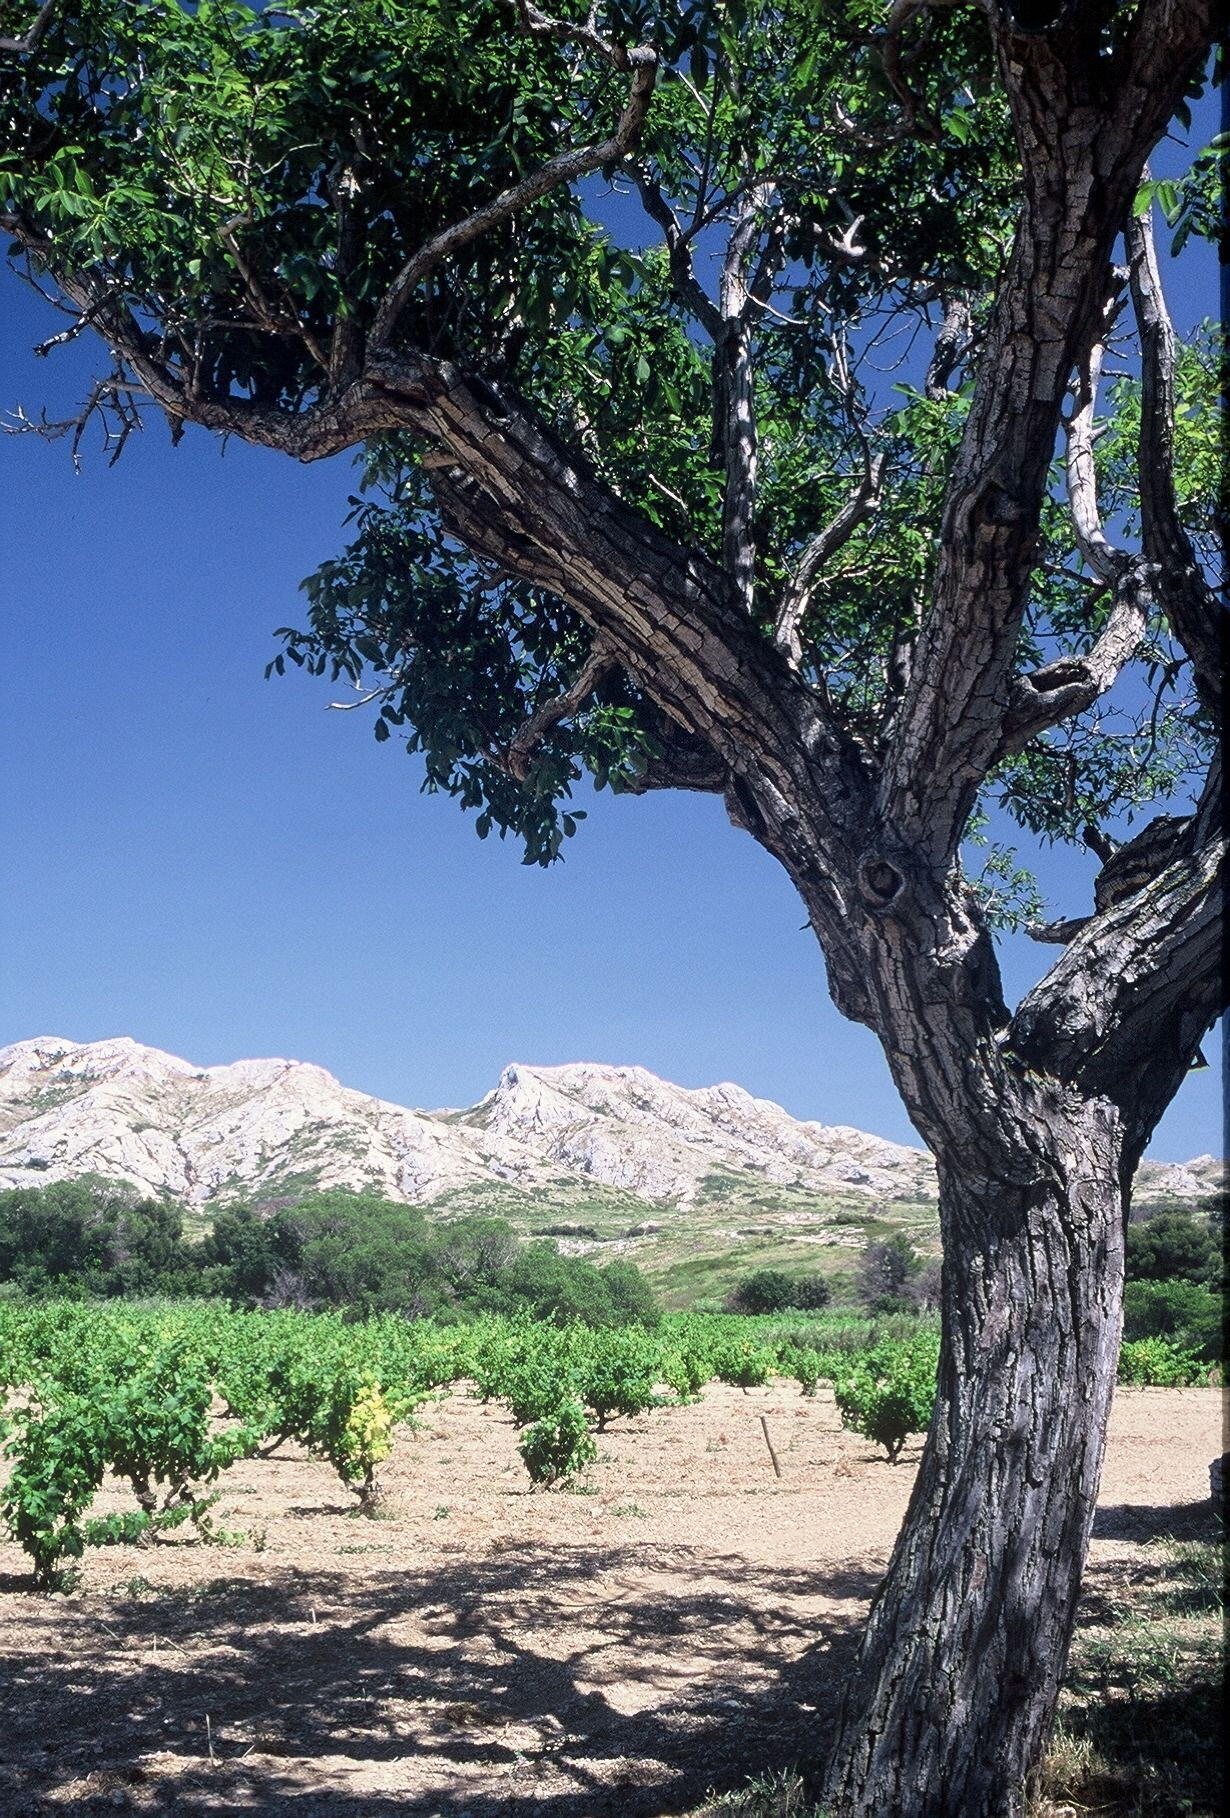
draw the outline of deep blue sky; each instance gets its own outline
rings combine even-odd
[[[481,842],[452,802],[418,794],[418,766],[394,745],[376,746],[364,716],[325,711],[335,690],[297,675],[265,683],[275,626],[302,621],[298,581],[337,549],[353,470],[346,458],[308,468],[191,430],[177,450],[153,419],[113,470],[93,450],[75,475],[66,444],[0,437],[4,529],[1,818],[6,880],[0,904],[0,1043],[46,1033],[87,1041],[122,1033],[205,1064],[264,1054],[318,1061],[350,1085],[409,1105],[463,1105],[487,1091],[506,1061],[638,1063],[688,1086],[730,1078],[802,1115],[915,1141],[874,1038],[839,1017],[828,1001],[821,958],[786,876],[706,798],[596,796],[564,863],[545,872],[521,866],[513,843]],[[87,345],[36,362],[29,348],[61,324],[8,273],[0,274],[0,407],[65,413],[81,396],[97,358]],[[1190,1077],[1159,1131],[1152,1154],[1175,1159],[1222,1147],[1218,1083],[1215,1070]],[[1040,862],[1056,913],[1080,913],[1094,867],[1086,855],[1050,852]],[[1198,257],[1172,296],[1181,322],[1216,311],[1213,267]],[[1018,994],[1055,953],[1015,939],[1003,949],[1009,989]]]

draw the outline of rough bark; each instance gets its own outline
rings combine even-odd
[[[845,1738],[824,1798],[827,1818],[875,1813],[878,1818],[1016,1818],[1052,1716],[1066,1660],[1094,1508],[1119,1341],[1124,1199],[1117,1162],[1123,1138],[1107,1107],[1075,1103],[1050,1081],[1022,1082],[1014,1104],[987,1103],[987,1139],[939,1156],[944,1246],[942,1355],[936,1411],[901,1537],[870,1616],[859,1662],[844,1695]]]

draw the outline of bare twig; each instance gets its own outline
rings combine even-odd
[[[250,304],[263,326],[273,332],[299,338],[318,365],[327,372],[330,364],[328,356],[314,335],[293,310],[278,307],[267,295],[236,240],[236,230],[247,222],[248,217],[240,215],[226,222],[218,229],[218,237],[227,249],[243,282]]]

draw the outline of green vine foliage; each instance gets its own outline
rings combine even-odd
[[[572,44],[526,33],[504,0],[321,0],[309,10],[251,9],[232,0],[91,0],[55,11],[35,50],[0,69],[0,207],[24,222],[32,277],[53,291],[81,275],[127,305],[181,382],[227,400],[298,411],[322,397],[332,346],[360,348],[391,281],[412,252],[559,152],[610,134],[626,98],[626,77]],[[1005,262],[1019,203],[1018,171],[985,23],[976,8],[933,9],[910,55],[915,130],[906,130],[879,51],[881,0],[615,0],[600,10],[600,28],[618,44],[654,43],[661,71],[638,151],[639,173],[683,223],[696,223],[696,284],[711,295],[714,261],[749,194],[771,194],[784,256],[753,336],[759,449],[755,614],[767,631],[801,550],[851,496],[870,450],[886,460],[882,502],[821,575],[802,626],[805,671],[842,712],[854,738],[875,749],[933,581],[945,483],[969,399],[974,356],[958,360],[942,396],[920,390],[920,361],[946,297],[965,305],[976,342]],[[585,817],[574,795],[582,775],[616,791],[641,788],[662,729],[629,680],[608,674],[582,708],[542,738],[523,783],[498,762],[519,725],[576,679],[590,647],[585,625],[547,592],[491,574],[448,537],[417,448],[393,435],[366,448],[345,550],[307,581],[304,623],[284,629],[272,670],[298,666],[366,695],[377,739],[402,744],[421,761],[424,784],[473,812],[478,833],[515,837],[529,863],[549,864]],[[698,304],[674,280],[658,220],[640,208],[634,173],[625,167],[549,193],[433,268],[411,297],[397,328],[399,346],[454,361],[525,400],[560,441],[672,538],[713,557],[720,550],[721,482],[714,447],[714,351]],[[1065,840],[1182,789],[1203,747],[1184,666],[1160,625],[1114,702],[1035,742],[991,780],[986,796],[1032,833]],[[1057,481],[1041,544],[1023,664],[1088,647],[1107,606],[1077,557]],[[1213,342],[1206,335],[1183,354],[1178,483],[1201,550],[1210,557],[1217,467],[1206,387]],[[1106,389],[1099,452],[1110,518],[1131,534],[1139,402],[1128,377]],[[1180,237],[1218,232],[1212,185],[1225,148],[1213,146],[1161,202]],[[990,878],[995,920],[1019,918],[1003,871]],[[1131,9],[1107,13],[1108,52]],[[567,0],[561,14],[579,26],[586,6]]]
[[[212,1517],[227,1466],[293,1440],[330,1463],[363,1509],[376,1506],[379,1469],[395,1451],[398,1425],[425,1396],[454,1389],[497,1404],[492,1431],[513,1449],[505,1408],[520,1431],[517,1447],[532,1484],[565,1487],[598,1456],[591,1426],[670,1405],[666,1385],[680,1404],[695,1401],[714,1380],[749,1391],[791,1377],[806,1398],[831,1381],[843,1423],[896,1455],[927,1424],[935,1389],[938,1337],[934,1321],[910,1316],[872,1322],[843,1310],[788,1315],[671,1314],[655,1327],[628,1331],[487,1315],[459,1325],[384,1316],[350,1321],[331,1313],[241,1311],[217,1302],[105,1302],[0,1300],[0,1389],[9,1405],[3,1453],[10,1467],[0,1506],[6,1527],[30,1558],[38,1584],[51,1587],[92,1545],[155,1545],[188,1526],[190,1542],[234,1543]],[[1122,1348],[1121,1381],[1167,1385],[1208,1380],[1222,1353],[1213,1293],[1170,1278],[1132,1284],[1146,1293],[1128,1307],[1131,1341]],[[108,1471],[132,1492],[129,1506],[93,1512]]]
[[[589,1430],[584,1411],[576,1400],[569,1398],[526,1429],[518,1443],[518,1448],[533,1484],[549,1489],[564,1486],[577,1477],[597,1456],[596,1446]]]

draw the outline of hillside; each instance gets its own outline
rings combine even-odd
[[[494,1089],[469,1109],[411,1110],[346,1088],[321,1067],[288,1059],[247,1060],[205,1069],[125,1037],[85,1045],[46,1036],[0,1049],[0,1187],[35,1185],[90,1173],[130,1182],[144,1194],[169,1194],[200,1215],[239,1199],[270,1206],[308,1188],[342,1186],[433,1207],[443,1216],[478,1209],[508,1217],[523,1231],[555,1235],[566,1249],[634,1252],[642,1266],[688,1296],[717,1288],[733,1269],[771,1262],[841,1270],[869,1235],[902,1225],[927,1248],[935,1243],[935,1176],[927,1154],[850,1128],[802,1120],[732,1084],[685,1090],[639,1068],[582,1063],[557,1067],[507,1066]],[[1204,1156],[1184,1166],[1145,1165],[1142,1191],[1191,1200],[1215,1188],[1221,1165]]]

